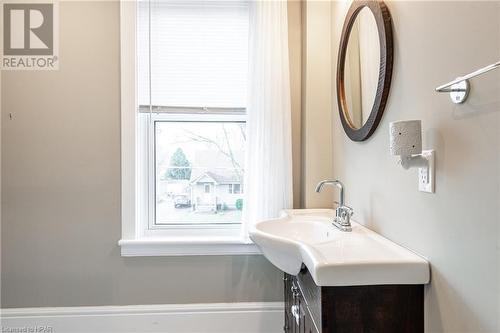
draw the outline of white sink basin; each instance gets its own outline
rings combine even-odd
[[[335,211],[328,209],[304,209],[302,210],[285,210],[280,218],[259,222],[250,233],[250,237],[261,249],[266,258],[283,271],[296,276],[301,269],[302,263],[306,265],[315,282],[319,286],[344,286],[394,284],[427,284],[430,278],[429,265],[427,261],[413,252],[396,244],[355,222],[352,222],[352,232],[343,232],[334,227],[331,223]]]

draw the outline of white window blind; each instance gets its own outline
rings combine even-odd
[[[138,46],[138,101],[141,106],[151,105],[155,106],[176,107],[246,108],[247,92],[248,40],[249,10],[247,1],[233,1],[151,0],[138,2],[137,42]]]

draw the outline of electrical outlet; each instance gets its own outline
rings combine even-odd
[[[422,167],[418,168],[418,173],[419,191],[424,192],[431,193],[435,193],[435,165],[434,160],[435,150],[426,150],[422,152],[422,157],[428,160],[428,167]]]

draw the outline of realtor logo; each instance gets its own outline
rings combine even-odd
[[[58,62],[56,33],[57,29],[56,14],[56,3],[22,3],[18,2],[6,3],[2,4],[3,36],[2,69],[21,70],[50,70],[58,68]]]

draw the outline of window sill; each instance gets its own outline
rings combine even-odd
[[[263,254],[255,243],[248,243],[239,238],[207,238],[203,239],[199,238],[178,238],[152,238],[130,239],[123,239],[118,242],[121,248],[121,257],[128,257],[151,256],[191,256],[214,255],[258,255]]]

